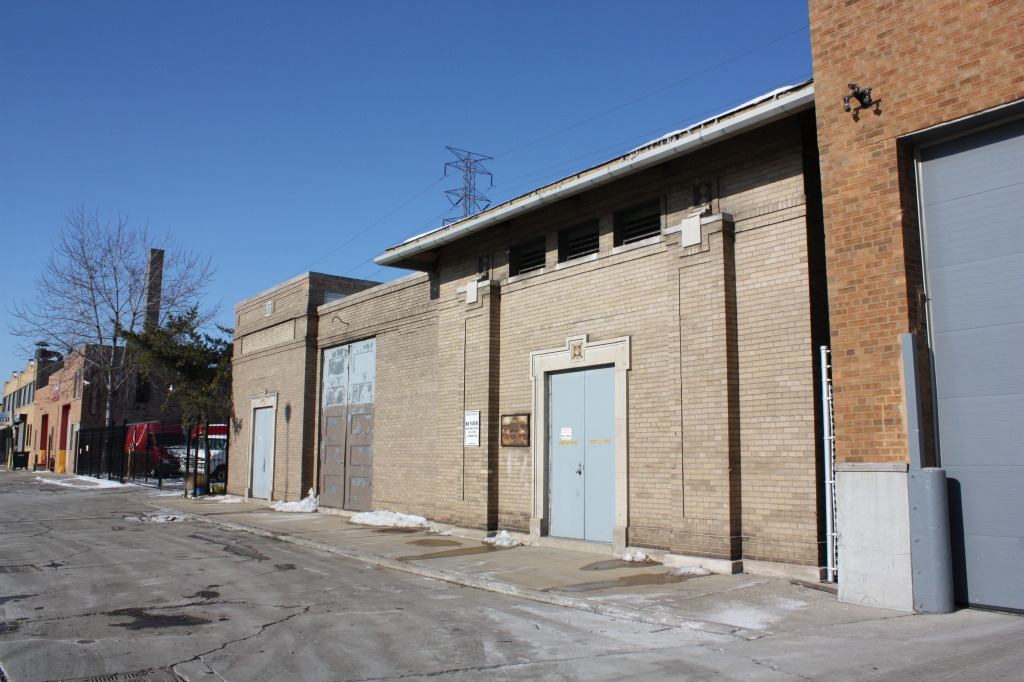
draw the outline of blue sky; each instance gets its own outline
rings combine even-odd
[[[811,70],[806,1],[747,2],[301,2],[58,2],[1,0],[0,5],[0,242],[0,376],[25,366],[8,330],[12,302],[32,299],[34,279],[67,212],[78,204],[109,217],[121,214],[160,232],[170,228],[179,242],[211,256],[218,272],[203,304],[222,307],[221,323],[231,325],[233,304],[308,269],[383,281],[405,273],[371,263],[386,247],[441,223],[456,177],[440,181],[450,145],[495,157],[488,165],[497,186],[486,193],[499,203],[779,86],[808,78]],[[362,235],[351,239],[422,191],[415,199]]]

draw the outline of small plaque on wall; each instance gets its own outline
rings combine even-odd
[[[503,415],[501,418],[501,446],[506,447],[530,447],[530,414],[518,414],[516,415]]]
[[[464,446],[471,447],[480,447],[480,410],[468,410],[464,412]]]

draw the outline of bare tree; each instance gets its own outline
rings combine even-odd
[[[115,396],[136,376],[137,366],[118,329],[140,332],[145,324],[147,307],[146,297],[148,250],[155,247],[165,250],[159,325],[172,315],[181,315],[192,309],[205,292],[213,273],[210,262],[192,251],[178,247],[169,232],[157,238],[152,237],[147,228],[131,226],[128,218],[119,216],[117,220],[101,221],[98,213],[87,213],[84,205],[69,211],[49,257],[43,260],[41,273],[35,280],[37,291],[33,303],[15,304],[11,313],[18,321],[10,326],[11,333],[24,339],[22,346],[26,352],[42,340],[66,357],[81,356],[88,373],[100,380],[104,395],[104,424],[112,424]],[[204,316],[207,320],[214,315],[212,310]]]

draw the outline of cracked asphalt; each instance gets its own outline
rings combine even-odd
[[[747,640],[733,636],[631,622],[461,586],[393,570],[181,516],[171,521],[153,511],[151,491],[135,488],[76,489],[42,482],[29,473],[0,471],[0,682],[31,680],[309,680],[313,681],[442,679],[446,681],[547,679],[570,680],[972,680],[1018,679],[1024,663],[1024,617],[965,609],[949,616],[909,616],[813,627]]]

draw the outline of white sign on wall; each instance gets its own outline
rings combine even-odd
[[[464,446],[469,446],[476,447],[480,445],[480,410],[468,410],[464,412]]]

